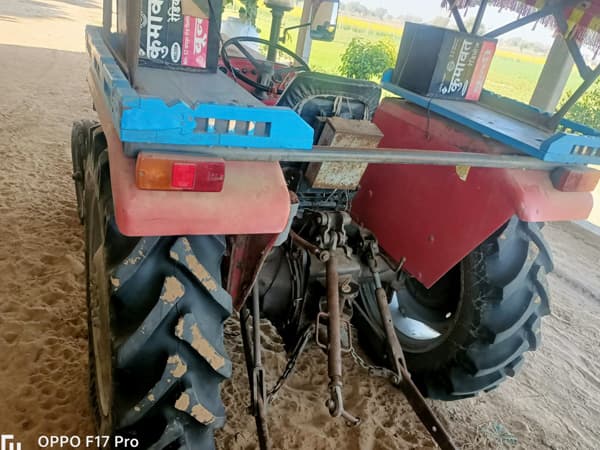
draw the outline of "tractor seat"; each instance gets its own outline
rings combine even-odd
[[[369,81],[352,79],[314,72],[300,72],[287,87],[276,105],[285,106],[294,110],[315,130],[314,143],[317,144],[325,122],[325,118],[335,116],[349,119],[362,120],[371,120],[380,100],[381,88],[375,83]]]

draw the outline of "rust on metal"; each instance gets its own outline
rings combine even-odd
[[[375,283],[377,304],[380,314],[387,344],[393,361],[393,367],[399,378],[398,385],[403,392],[411,406],[425,427],[442,450],[454,450],[456,447],[447,431],[433,412],[412,380],[407,368],[401,345],[395,330],[386,293],[383,287],[377,265],[377,257],[379,253],[378,243],[370,233],[365,233],[366,238],[368,263]]]
[[[319,145],[348,148],[376,148],[383,136],[378,127],[373,123],[369,121],[344,119],[339,117],[332,117],[327,120],[319,140]],[[356,189],[368,165],[364,162],[314,162],[309,164],[305,175],[312,188],[331,189]]]
[[[291,231],[290,235],[294,243],[300,247],[315,255],[320,261],[325,262],[330,259],[330,255],[329,251],[322,249],[311,243],[307,241],[293,231]]]
[[[328,356],[329,393],[330,397],[326,402],[329,412],[332,417],[342,417],[349,426],[356,426],[361,423],[361,419],[346,411],[344,407],[342,388],[343,388],[341,327],[342,322],[340,312],[340,281],[335,257],[330,257],[326,263],[326,276],[327,292],[328,344],[327,348]],[[318,329],[316,334],[318,337]]]
[[[255,419],[257,430],[259,446],[260,450],[271,450],[272,447],[269,435],[267,420],[267,413],[268,397],[266,393],[264,378],[264,371],[262,367],[261,356],[262,347],[261,344],[260,326],[259,291],[257,284],[252,287],[252,323],[253,333],[250,329],[250,312],[247,306],[243,306],[240,312],[240,319],[241,333],[248,378],[251,394],[250,401],[251,403],[250,408]]]
[[[376,296],[378,307],[382,320],[386,336],[395,336],[395,330],[391,314],[389,309],[387,296],[384,289],[379,285],[376,289]],[[402,375],[401,367],[406,368],[405,358],[400,344],[398,339],[388,338],[388,342],[394,361],[394,367],[399,375]]]
[[[406,397],[409,403],[423,424],[436,442],[442,450],[456,450],[457,448],[448,432],[425,401],[421,393],[413,382],[407,369],[400,365],[402,380],[399,386]]]
[[[341,344],[340,321],[339,279],[335,258],[331,258],[327,261],[326,268],[327,292],[328,318],[328,367],[330,383],[335,386],[342,386],[342,363]]]
[[[239,235],[233,236],[230,240],[229,273],[228,271],[226,289],[232,297],[233,301],[233,305],[236,310],[240,311],[245,301],[248,297],[258,275],[267,257],[278,237],[278,234],[261,234],[257,235]]]
[[[413,409],[425,427],[442,450],[454,450],[456,447],[449,434],[430,407],[426,403],[424,398],[412,380],[410,374],[407,369],[401,345],[394,327],[385,291],[382,287],[378,272],[373,271],[376,285],[376,298],[390,352],[393,359],[393,365],[395,370],[399,376],[399,386]]]

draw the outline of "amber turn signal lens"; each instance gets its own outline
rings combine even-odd
[[[136,168],[136,186],[141,189],[154,190],[168,190],[206,192],[222,192],[225,175],[225,163],[223,159],[200,157],[140,152],[137,157]]]

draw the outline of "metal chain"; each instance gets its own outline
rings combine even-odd
[[[355,362],[362,368],[366,370],[371,376],[383,377],[388,379],[394,384],[400,384],[400,377],[393,371],[387,368],[379,366],[372,365],[367,363],[356,351],[354,347],[351,347],[350,353]]]
[[[272,402],[280,389],[282,388],[286,381],[293,372],[295,368],[297,361],[304,350],[308,342],[314,333],[314,326],[310,326],[305,331],[297,343],[291,356],[289,359],[283,372],[273,387],[269,391],[267,395],[267,404]]]
[[[304,333],[296,345],[293,352],[288,361],[284,370],[273,387],[268,391],[267,398],[267,404],[271,403],[275,398],[279,391],[293,372],[299,358],[303,352],[308,342],[314,333],[314,326],[310,326]],[[394,384],[400,384],[400,377],[393,371],[384,367],[369,364],[357,353],[354,347],[351,347],[350,354],[355,362],[362,368],[367,371],[370,375],[389,379]]]

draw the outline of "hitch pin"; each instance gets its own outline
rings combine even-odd
[[[361,419],[358,417],[356,417],[346,410],[344,408],[342,395],[341,386],[336,385],[330,387],[330,394],[331,398],[325,403],[332,417],[340,417],[344,419],[349,427],[353,427],[357,426],[361,424]]]

